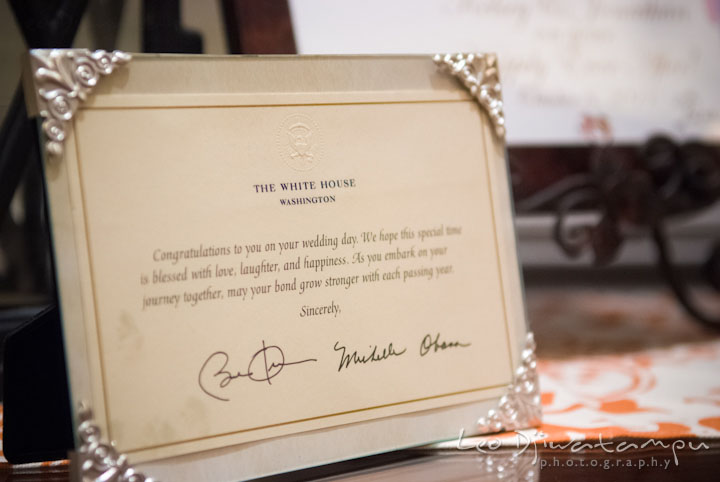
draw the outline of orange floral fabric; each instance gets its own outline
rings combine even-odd
[[[703,437],[720,437],[720,340],[701,343],[682,344],[668,348],[649,350],[642,353],[585,357],[568,360],[539,360],[539,369],[544,413],[541,431],[553,440],[568,440],[572,438],[635,436],[651,438],[666,438],[692,436]]]

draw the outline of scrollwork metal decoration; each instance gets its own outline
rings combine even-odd
[[[103,50],[92,51],[85,49],[37,49],[30,51],[31,65],[37,88],[37,98],[39,113],[43,120],[42,129],[45,139],[45,149],[48,160],[58,159],[62,156],[64,142],[67,136],[68,125],[76,112],[81,102],[85,101],[88,95],[97,84],[101,76],[110,75],[119,65],[127,63],[131,58],[129,54],[119,51],[107,52]]]
[[[478,419],[478,433],[483,434],[519,430],[539,425],[542,417],[542,409],[537,370],[536,353],[536,347],[533,334],[529,332],[521,356],[521,364],[516,370],[513,381],[508,387],[508,392],[502,396],[496,408],[489,411],[487,415]]]
[[[435,55],[433,60],[441,69],[450,73],[458,79],[487,113],[493,125],[495,134],[501,139],[505,139],[505,120],[503,108],[502,91],[497,63],[497,58],[494,54],[462,53],[455,54]]]
[[[118,453],[113,444],[103,442],[100,428],[94,423],[91,409],[84,402],[80,406],[79,415],[80,423],[78,427],[78,433],[80,444],[78,451],[81,465],[80,470],[84,481],[109,482],[158,482],[154,480],[137,471],[130,465],[126,456]]]

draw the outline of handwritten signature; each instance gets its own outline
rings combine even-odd
[[[371,350],[369,353],[363,354],[359,354],[357,350],[353,351],[350,355],[345,353],[349,350],[344,346],[340,345],[339,340],[333,347],[334,351],[340,351],[342,352],[338,369],[339,373],[343,368],[348,369],[351,364],[366,364],[372,362],[379,362],[387,359],[393,356],[397,357],[403,355],[407,350],[407,348],[403,348],[397,352],[392,343],[391,342],[386,348],[379,349],[377,345],[370,346]]]
[[[471,346],[471,343],[465,343],[458,341],[446,341],[440,339],[440,333],[437,333],[434,339],[431,334],[425,335],[420,345],[420,356],[425,356],[429,353],[438,353],[436,352],[452,348],[465,348]]]
[[[266,382],[272,386],[271,380],[280,374],[285,366],[297,365],[310,362],[318,362],[315,358],[289,362],[286,361],[283,350],[278,345],[266,345],[263,339],[261,349],[255,352],[250,359],[245,372],[239,371],[233,372],[227,369],[230,359],[229,353],[222,351],[216,351],[207,358],[203,364],[198,375],[198,383],[201,390],[209,396],[220,401],[230,401],[229,397],[225,398],[213,392],[224,389],[232,382],[240,377],[256,382]]]

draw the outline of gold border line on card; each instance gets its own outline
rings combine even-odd
[[[100,368],[102,376],[100,381],[104,400],[106,429],[109,439],[112,439],[106,381],[106,377],[98,308],[96,297],[95,273],[90,245],[90,237],[84,183],[82,172],[78,139],[75,120],[73,120],[73,129],[75,133],[76,156],[82,202],[82,207],[92,290],[92,298],[98,344]],[[253,431],[360,412],[442,398],[505,387],[509,381],[500,385],[470,389],[462,391],[425,397],[404,401],[369,407],[257,427],[192,439],[171,442],[166,444],[127,450],[126,453],[132,453],[177,445]],[[419,101],[357,102],[291,104],[278,104],[197,106],[104,107],[95,108],[91,106],[81,110],[122,110],[151,109],[188,109],[211,108],[276,107],[296,107],[352,105],[418,104],[423,103],[458,103],[465,102],[474,104],[473,100],[423,100]],[[492,188],[488,189],[493,227],[493,231],[501,294],[511,379],[514,365],[510,347],[507,306],[503,281],[495,211]],[[486,132],[486,120],[481,117],[483,149],[486,157],[485,163],[488,185],[491,186],[491,180]]]
[[[476,103],[471,99],[459,99],[455,100],[443,100],[389,101],[367,101],[345,102],[294,103],[262,104],[217,104],[195,105],[191,104],[185,105],[154,105],[140,106],[136,105],[124,106],[120,105],[114,106],[101,106],[95,107],[91,105],[83,105],[78,108],[79,111],[84,110],[93,110],[97,111],[106,110],[130,110],[177,109],[209,109],[232,108],[242,108],[247,107],[254,108],[277,107],[302,107],[325,106],[361,105],[426,104],[463,103]]]

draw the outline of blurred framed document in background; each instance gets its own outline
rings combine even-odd
[[[636,3],[623,0],[559,0],[548,2],[521,0],[508,3],[491,0],[399,0],[391,3],[380,0],[368,0],[363,3],[327,0],[290,0],[293,27],[299,54],[371,53],[375,54],[418,53],[448,49],[474,50],[481,47],[497,53],[500,57],[508,118],[508,143],[511,147],[544,145],[565,146],[598,142],[597,135],[587,128],[587,119],[599,117],[607,124],[612,141],[621,144],[638,144],[660,131],[681,138],[698,138],[716,143],[720,138],[720,93],[716,87],[720,81],[720,66],[716,60],[720,54],[720,8],[716,0],[685,2],[669,0]],[[368,37],[368,28],[376,33]]]
[[[515,244],[504,147],[504,119],[494,56],[276,57],[129,56],[123,53],[54,50],[31,52],[27,79],[30,110],[40,117],[57,274],[79,457],[97,461],[85,468],[101,472],[122,452],[135,470],[162,480],[231,480],[254,477],[457,437],[461,429],[467,434],[523,428],[538,422],[539,406],[532,345],[527,332]],[[111,458],[101,458],[98,446],[112,440]]]

